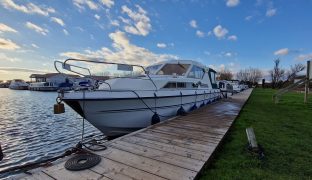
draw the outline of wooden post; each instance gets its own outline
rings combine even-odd
[[[250,145],[253,150],[257,150],[258,149],[258,145],[256,139],[253,128],[251,127],[247,128],[246,127],[246,132],[248,140],[248,141]]]
[[[305,90],[304,103],[307,103],[308,101],[309,87],[310,75],[310,71],[311,61],[307,61],[307,71],[306,75]]]

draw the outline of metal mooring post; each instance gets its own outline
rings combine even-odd
[[[310,73],[311,69],[310,70],[311,66],[311,61],[307,61],[307,70],[306,77],[305,90],[304,103],[307,103],[308,101],[309,87],[310,75],[311,77]]]

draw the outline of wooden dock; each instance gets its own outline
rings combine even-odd
[[[220,101],[196,110],[186,116],[181,116],[140,130],[108,142],[107,144],[108,150],[93,152],[101,156],[101,162],[94,167],[86,170],[78,171],[69,171],[64,168],[65,161],[69,158],[65,158],[49,167],[37,169],[30,171],[33,175],[25,175],[21,179],[71,179],[75,180],[80,179],[114,179],[118,180],[129,179],[145,179],[149,180],[172,179],[180,180],[187,179],[189,180],[198,177],[205,164],[210,161],[212,155],[226,134],[253,90],[249,89],[234,95]]]

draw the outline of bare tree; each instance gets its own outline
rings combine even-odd
[[[230,70],[224,69],[225,70],[221,70],[218,74],[219,74],[219,80],[232,80],[233,78],[233,74]]]
[[[293,81],[295,78],[297,74],[298,73],[304,70],[305,68],[306,67],[302,64],[298,63],[299,64],[296,64],[292,66],[290,66],[290,71],[289,69],[286,73],[287,79],[286,81]]]
[[[285,70],[280,67],[280,59],[276,59],[275,61],[274,59],[274,65],[273,69],[269,71],[272,81],[272,88],[274,88],[278,87],[281,83],[285,75]]]
[[[256,68],[251,68],[251,67],[249,68],[240,70],[237,74],[237,76],[236,74],[238,80],[246,82],[251,82],[249,83],[256,84],[262,77],[262,72],[261,70]]]

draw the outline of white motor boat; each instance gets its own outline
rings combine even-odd
[[[219,87],[221,91],[228,92],[232,92],[233,91],[233,87],[229,81],[223,80],[219,80],[221,81],[217,81],[218,85],[218,87]]]
[[[55,64],[56,69],[60,72],[56,64],[61,62],[64,69],[83,75],[72,69],[79,67],[70,63],[77,62],[81,65],[81,62],[90,62],[100,64],[107,64],[116,65],[118,70],[125,70],[132,71],[135,66],[143,69],[144,74],[132,76],[114,78],[98,82],[91,88],[73,91],[61,92],[58,97],[83,117],[107,136],[119,136],[146,127],[150,125],[190,111],[208,104],[221,98],[220,89],[218,89],[215,77],[217,73],[212,69],[207,67],[197,62],[189,60],[176,60],[161,62],[144,68],[138,65],[132,65],[72,59],[69,59],[64,62],[56,61]],[[83,68],[89,72],[89,68]]]
[[[59,88],[58,84],[56,84],[52,82],[33,82],[35,83],[30,83],[29,90],[34,91],[57,91]]]
[[[240,85],[238,80],[231,80],[230,83],[232,85],[233,89],[233,91],[237,93],[242,91],[243,89],[241,88],[244,88]]]
[[[10,89],[19,90],[28,90],[29,84],[28,84],[23,80],[19,79],[16,79],[12,80],[9,86]]]

